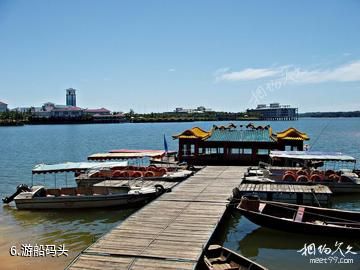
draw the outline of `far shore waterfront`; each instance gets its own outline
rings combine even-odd
[[[269,120],[258,117],[249,117],[239,116],[240,113],[219,113],[219,115],[183,115],[180,117],[166,114],[164,113],[149,114],[142,114],[126,115],[120,120],[111,120],[109,119],[100,121],[92,119],[34,119],[25,117],[20,119],[0,119],[0,126],[13,126],[36,125],[50,125],[73,124],[103,124],[126,123],[156,123],[189,122],[227,121],[279,121],[277,120]],[[360,118],[360,112],[318,112],[316,113],[307,113],[299,114],[299,118],[303,119],[310,118],[328,119],[351,118]],[[290,121],[298,121],[296,120],[287,120]]]

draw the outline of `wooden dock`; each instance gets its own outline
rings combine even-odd
[[[331,203],[331,197],[332,193],[328,186],[322,185],[313,185],[287,184],[265,183],[241,183],[238,188],[239,193],[235,196],[239,200],[243,195],[252,194],[256,194],[263,200],[284,202],[287,203],[299,204],[314,205],[318,206],[318,202],[324,206],[329,206]]]
[[[162,270],[169,269],[194,269],[201,257],[203,251],[220,222],[227,208],[228,199],[232,194],[232,189],[239,185],[247,167],[240,167],[220,166],[212,167],[208,166],[175,187],[171,193],[166,193],[154,201],[142,208],[97,241],[83,252],[69,265],[68,269],[158,269]]]

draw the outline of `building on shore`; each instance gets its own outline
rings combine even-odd
[[[72,88],[68,88],[66,91],[66,105],[58,105],[54,103],[50,102],[44,103],[39,109],[35,109],[31,110],[33,119],[40,122],[44,120],[47,121],[61,122],[62,121],[68,122],[79,121],[83,121],[101,123],[116,123],[125,121],[125,116],[121,113],[114,114],[109,110],[105,108],[93,109],[86,109],[76,106],[76,90]]]
[[[174,112],[177,113],[199,113],[212,112],[213,110],[209,108],[207,108],[203,106],[200,106],[195,109],[188,109],[180,107],[176,108],[175,108]]]
[[[92,117],[94,122],[100,123],[109,122],[124,122],[125,120],[125,115],[122,113],[111,113],[111,111],[105,108],[102,108],[98,109],[85,109],[84,112],[85,114],[93,116]]]
[[[256,126],[252,124],[236,126],[233,124],[226,126],[214,126],[210,131],[206,131],[198,127],[186,130],[172,137],[179,140],[178,156],[179,162],[186,162],[191,165],[256,165],[261,161],[268,162],[270,150],[287,150],[291,151],[295,150],[302,151],[304,148],[304,141],[309,140],[307,134],[301,132],[294,128],[290,128],[282,132],[274,133],[270,126]]]
[[[76,89],[72,88],[68,88],[67,90],[66,88],[66,106],[69,106],[76,107]]]
[[[298,120],[298,108],[294,107],[292,107],[289,105],[281,105],[278,103],[272,103],[268,106],[265,104],[261,104],[257,105],[257,108],[253,109],[248,109],[247,112],[249,114],[256,115],[262,120]]]
[[[86,109],[83,111],[87,114],[92,115],[111,115],[111,111],[105,108],[102,108],[98,109]]]
[[[5,103],[0,101],[0,112],[6,112],[8,109],[8,104]]]

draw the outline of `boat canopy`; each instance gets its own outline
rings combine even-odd
[[[129,162],[125,161],[122,161],[118,162],[70,162],[55,164],[41,164],[35,165],[32,171],[33,174],[57,173],[65,172],[69,172],[84,171],[89,169],[102,168],[110,168],[114,167],[127,166]]]
[[[292,159],[299,160],[320,161],[337,161],[356,162],[355,158],[351,156],[342,154],[341,152],[330,152],[310,151],[271,151],[270,154],[270,158],[277,158]]]

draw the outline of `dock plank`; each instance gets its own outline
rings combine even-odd
[[[119,225],[99,239],[69,265],[68,269],[185,269],[194,269],[206,245],[217,227],[227,208],[228,199],[232,194],[232,189],[239,185],[247,167],[215,166],[208,166],[173,188],[172,192],[163,195],[133,214]],[[249,189],[253,190],[256,186],[248,184]]]

